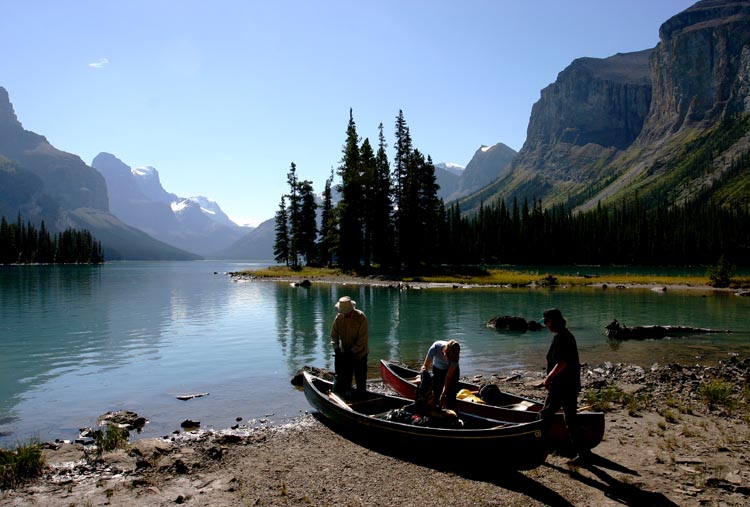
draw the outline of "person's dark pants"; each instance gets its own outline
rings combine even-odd
[[[334,365],[336,375],[336,379],[334,385],[334,392],[344,394],[351,388],[353,377],[355,380],[357,393],[362,394],[366,392],[367,366],[367,355],[357,360],[351,353],[342,352],[336,353]]]
[[[433,366],[432,374],[433,376],[433,384],[434,402],[439,408],[440,404],[440,397],[443,391],[447,375],[448,369],[444,370]],[[452,379],[451,384],[446,391],[446,408],[451,409],[455,409],[456,401],[456,396],[459,390],[459,383],[460,371],[457,365]]]
[[[543,422],[543,430],[546,437],[549,433],[549,429],[555,419],[557,411],[562,407],[568,433],[577,452],[582,453],[590,452],[584,442],[581,428],[578,420],[577,403],[578,391],[573,389],[556,389],[552,388],[548,393],[541,411],[540,415]]]

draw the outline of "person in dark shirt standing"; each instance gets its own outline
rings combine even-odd
[[[566,426],[578,455],[569,463],[577,465],[589,463],[592,457],[590,449],[583,444],[582,433],[577,416],[577,402],[578,394],[581,388],[580,375],[580,363],[576,340],[572,333],[566,327],[567,323],[559,309],[550,309],[543,312],[542,322],[549,331],[555,334],[546,357],[547,367],[547,375],[544,380],[543,385],[548,391],[541,414],[546,432],[549,428],[557,412],[561,407],[564,413]]]

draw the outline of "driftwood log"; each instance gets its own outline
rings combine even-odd
[[[677,337],[695,334],[718,333],[729,333],[732,331],[726,330],[721,330],[683,326],[675,326],[669,325],[665,326],[657,325],[633,326],[633,327],[626,326],[620,323],[615,319],[605,327],[607,338],[615,340],[628,340],[661,339],[667,337]]]

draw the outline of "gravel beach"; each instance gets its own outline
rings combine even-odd
[[[7,506],[164,506],[178,504],[205,506],[454,506],[746,506],[750,501],[750,436],[747,381],[750,373],[750,360],[730,357],[717,366],[655,365],[650,368],[619,364],[583,365],[584,392],[620,393],[607,403],[605,440],[594,450],[597,457],[591,466],[581,467],[567,465],[568,457],[551,454],[544,465],[529,471],[510,471],[500,468],[503,456],[471,456],[454,463],[429,463],[406,452],[379,448],[357,439],[345,438],[315,413],[305,414],[290,424],[243,430],[242,426],[233,430],[184,432],[159,439],[137,440],[124,449],[105,454],[100,461],[86,460],[81,444],[48,445],[45,451],[47,465],[44,475],[16,489],[0,492],[0,504]],[[541,399],[544,393],[531,387],[540,380],[540,372],[517,372],[512,382],[473,377],[469,381],[502,383],[502,389]],[[731,397],[720,404],[707,402],[705,386],[713,382],[731,386]],[[373,389],[388,389],[374,383]]]

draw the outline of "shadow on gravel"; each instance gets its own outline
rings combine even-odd
[[[566,468],[547,463],[543,465],[568,475],[586,485],[600,490],[609,498],[628,506],[671,507],[679,507],[679,505],[667,498],[664,494],[645,490],[635,485],[621,481],[613,477],[602,468],[638,476],[637,472],[600,456],[595,456],[591,463],[578,468],[584,469],[600,480],[579,474],[576,468]]]
[[[493,457],[475,456],[467,457],[465,463],[457,463],[455,458],[447,457],[443,459],[432,457],[427,458],[413,449],[407,449],[368,439],[365,435],[356,432],[333,424],[318,412],[312,412],[315,418],[332,431],[356,444],[375,452],[420,466],[441,472],[452,473],[470,480],[486,482],[507,490],[516,492],[527,496],[545,505],[552,507],[575,507],[572,503],[553,490],[516,470],[503,462],[503,457]]]

